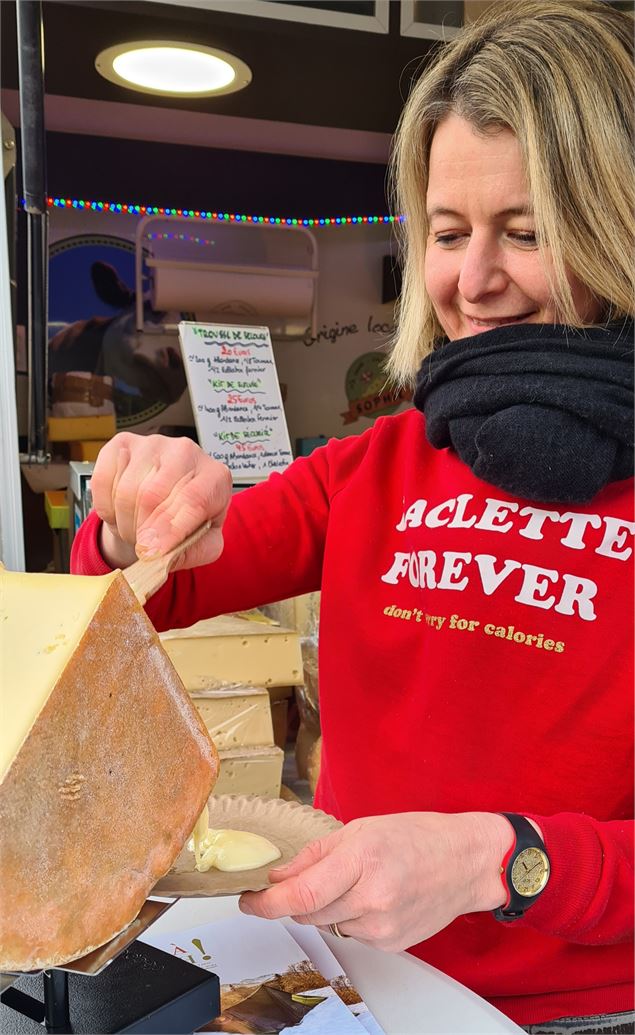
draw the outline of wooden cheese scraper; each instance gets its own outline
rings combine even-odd
[[[180,544],[164,555],[157,555],[137,560],[122,572],[126,580],[142,605],[165,583],[176,560],[182,553],[202,538],[211,529],[211,520],[208,520]]]

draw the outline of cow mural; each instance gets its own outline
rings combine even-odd
[[[183,317],[176,313],[154,312],[148,301],[144,302],[144,332],[136,329],[134,292],[122,279],[113,265],[98,259],[90,264],[90,280],[96,296],[106,307],[118,310],[113,316],[98,315],[68,323],[49,340],[49,374],[73,371],[84,371],[112,378],[115,409],[119,426],[127,426],[157,414],[182,397],[186,387],[186,375],[176,332],[160,328],[165,323],[175,323]]]

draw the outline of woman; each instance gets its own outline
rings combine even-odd
[[[394,164],[400,210],[406,213],[404,289],[391,369],[396,380],[417,382],[414,410],[381,420],[359,437],[335,441],[231,501],[227,471],[189,442],[119,435],[101,451],[92,482],[94,510],[74,542],[74,570],[98,574],[150,551],[166,551],[209,517],[215,528],[183,557],[181,569],[147,605],[157,628],[190,624],[200,618],[322,588],[320,685],[323,755],[316,803],[346,824],[272,873],[273,888],[241,898],[243,911],[267,917],[291,916],[388,950],[409,949],[477,991],[530,1031],[632,1031],[632,705],[629,634],[623,596],[631,561],[633,296],[632,21],[598,2],[531,1],[499,6],[445,47],[414,89],[400,121]]]

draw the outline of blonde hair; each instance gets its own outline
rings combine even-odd
[[[452,112],[464,118],[480,133],[507,127],[516,135],[520,145],[533,204],[538,242],[548,243],[553,274],[549,288],[563,323],[579,324],[566,275],[568,268],[603,306],[603,319],[610,320],[633,314],[634,302],[632,273],[635,235],[635,187],[633,171],[633,19],[596,0],[520,0],[494,4],[479,21],[464,29],[451,43],[444,45],[413,89],[401,114],[390,169],[396,211],[406,217],[398,229],[403,267],[403,283],[393,348],[387,367],[392,380],[402,385],[411,383],[422,359],[443,333],[424,287],[423,271],[428,231],[426,200],[430,146],[437,125]]]

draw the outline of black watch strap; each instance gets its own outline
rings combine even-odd
[[[528,848],[536,848],[540,850],[548,861],[545,845],[535,828],[524,816],[512,813],[498,813],[507,819],[514,831],[514,840],[509,850],[501,863],[501,879],[507,894],[507,901],[492,912],[497,920],[505,922],[513,921],[522,917],[527,909],[542,893],[543,887],[534,896],[522,895],[515,890],[512,881],[512,868],[516,859],[521,852]]]

